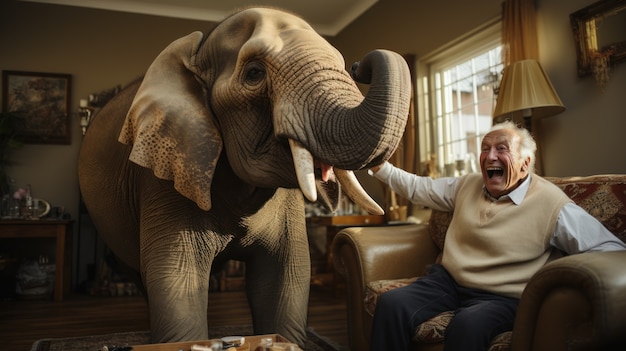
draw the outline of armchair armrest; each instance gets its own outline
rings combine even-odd
[[[333,261],[336,271],[345,277],[350,277],[353,272],[362,278],[359,285],[362,289],[368,282],[385,279],[396,279],[412,277],[423,275],[425,267],[435,261],[438,250],[430,238],[427,225],[423,224],[410,224],[411,225],[363,227],[352,227],[344,229],[337,234],[332,245]]]
[[[529,350],[563,350],[567,347],[571,349],[598,350],[626,342],[626,275],[626,250],[621,252],[585,253],[561,258],[546,265],[531,279],[522,295],[516,318],[513,334],[512,351]]]
[[[368,348],[371,323],[371,318],[365,311],[364,304],[366,284],[375,280],[407,278],[423,275],[426,271],[426,266],[434,262],[439,251],[430,237],[427,224],[412,224],[410,225],[367,227],[353,227],[344,229],[337,234],[332,243],[331,251],[335,271],[345,278],[349,335],[351,350],[364,350]]]

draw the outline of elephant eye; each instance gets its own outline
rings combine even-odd
[[[245,69],[244,78],[247,84],[255,85],[261,82],[265,77],[266,73],[264,68],[259,62],[254,62],[247,65]]]

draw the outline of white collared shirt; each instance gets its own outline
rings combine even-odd
[[[626,249],[626,244],[619,239],[609,231],[594,217],[573,202],[569,202],[561,209],[554,232],[550,242],[551,245],[569,254],[573,254],[591,251],[617,251]],[[453,211],[454,207],[458,178],[443,178],[433,179],[429,177],[420,177],[389,164],[385,163],[374,176],[383,182],[389,185],[391,189],[399,195],[408,199],[413,203],[444,211]],[[496,201],[510,200],[517,205],[524,200],[533,176],[529,176],[521,185],[508,194],[496,199],[492,197],[485,191],[485,195]]]

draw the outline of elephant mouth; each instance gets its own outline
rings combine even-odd
[[[333,174],[333,166],[325,164],[325,163],[318,160],[314,160],[314,165],[315,169],[319,169],[320,170],[319,174],[322,181],[327,182],[327,181],[332,180]]]
[[[315,182],[315,168],[321,169],[320,176],[323,181],[327,181],[335,179],[341,186],[346,195],[354,202],[369,213],[377,215],[383,215],[384,211],[365,191],[352,171],[335,168],[320,161],[314,159],[313,155],[299,142],[289,138],[289,143],[293,158],[294,166],[299,186],[305,197],[309,200],[313,202],[317,201],[317,190]]]

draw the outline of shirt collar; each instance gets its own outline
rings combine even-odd
[[[529,173],[529,176],[523,181],[521,185],[509,193],[498,198],[495,198],[489,194],[485,187],[482,187],[486,197],[492,201],[501,201],[509,199],[517,205],[520,205],[522,201],[525,197],[528,191],[530,183],[530,179],[531,177]]]

